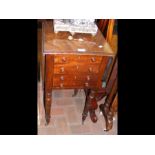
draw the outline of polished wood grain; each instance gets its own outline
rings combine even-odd
[[[106,39],[106,40],[110,45],[112,40],[113,35],[114,25],[116,20],[114,19],[100,19],[98,22],[98,26],[101,31],[104,35]]]
[[[83,65],[85,64],[72,63],[74,64],[59,65],[54,65],[54,74],[73,74],[77,73],[86,74],[98,74],[100,69],[100,67],[99,69],[100,64],[96,65],[87,65],[89,64],[85,63],[86,66],[84,67]]]
[[[110,19],[109,22],[108,26],[106,39],[109,44],[111,44],[113,33],[113,32],[115,21],[114,19]]]
[[[110,108],[113,114],[113,118],[114,118],[116,113],[118,109],[118,93],[117,93],[114,98],[112,104]]]
[[[110,44],[111,47],[113,47],[112,40],[113,42],[114,32],[114,26],[116,22],[116,20],[114,19],[102,19],[98,20],[98,26],[102,33],[105,37],[106,41]],[[110,66],[109,67],[105,81],[107,83],[108,80],[112,69],[113,63],[115,62],[115,58],[113,58],[113,61],[112,61]],[[117,55],[117,47],[116,49],[117,45],[117,40],[115,43],[115,49],[113,49],[113,53],[114,51]],[[115,36],[117,36],[116,34]]]
[[[53,78],[53,83],[59,82],[57,83],[61,82],[65,82],[64,81],[68,83],[71,81],[78,81],[76,82],[81,81],[84,82],[82,81],[93,82],[97,82],[98,78],[96,75],[88,75],[90,74],[86,75],[82,75],[80,76],[79,74],[75,74],[71,76],[69,75],[54,75]]]
[[[77,62],[75,63],[82,63],[97,64],[95,63],[100,64],[102,60],[102,57],[100,56],[96,56],[92,55],[94,56],[86,55],[81,55],[83,56],[79,55],[72,55],[74,54],[65,55],[59,54],[58,56],[58,54],[54,56],[54,63],[57,64],[62,64],[73,63]]]
[[[92,82],[80,81],[69,81],[71,82],[66,81],[62,82],[56,81],[54,81],[53,86],[53,88],[72,88],[70,89],[77,88],[81,89],[80,88],[82,89],[83,88],[95,88],[96,86],[96,82]]]
[[[105,36],[106,37],[108,35],[105,34],[106,30],[109,20],[110,19],[99,19],[98,24],[98,26],[101,31]]]
[[[51,55],[46,55],[45,58],[45,75],[44,90],[44,99],[46,119],[46,123],[48,124],[50,120],[50,116],[51,106],[52,97],[51,93],[53,85],[52,80],[53,82],[53,72],[54,66],[53,68],[54,62],[54,57]]]
[[[98,28],[98,31],[96,35],[94,37],[90,34],[85,34],[77,33],[73,36],[73,40],[69,40],[68,37],[72,35],[68,32],[62,32],[54,33],[53,25],[52,20],[48,21],[45,20],[43,23],[43,43],[44,41],[43,48],[44,48],[43,52],[44,54],[46,53],[55,54],[53,53],[59,54],[66,53],[70,54],[71,53],[83,55],[90,55],[88,54],[95,55],[109,55],[113,56],[113,52],[111,48],[107,42],[104,38],[100,30]],[[81,52],[77,50],[80,49],[85,49],[85,52]],[[83,39],[83,41],[79,41],[79,39]]]

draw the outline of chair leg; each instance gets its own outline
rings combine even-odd
[[[102,111],[105,121],[106,125],[106,129],[105,127],[104,131],[108,131],[112,129],[113,125],[113,114],[109,109],[109,103],[104,103],[106,104],[102,104],[99,106],[100,110],[101,111]]]
[[[106,124],[106,128],[105,131],[109,131],[111,128],[112,130],[113,124],[114,111],[112,105],[112,104],[116,95],[117,89],[117,78],[114,82],[111,92],[108,94],[104,104],[102,104],[99,106],[100,110],[100,112],[101,110],[105,119]]]

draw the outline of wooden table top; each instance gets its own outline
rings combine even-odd
[[[84,54],[90,55],[88,54],[103,55],[114,56],[115,54],[115,53],[111,48],[107,42],[99,29],[98,30],[96,35],[94,36],[93,36],[90,34],[88,34],[76,33],[72,36],[70,32],[62,32],[54,33],[53,23],[52,20],[45,20],[43,23],[43,54],[56,54],[54,53],[60,54],[64,53],[69,54]],[[70,41],[71,36],[73,37]]]

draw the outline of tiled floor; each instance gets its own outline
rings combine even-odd
[[[53,100],[51,111],[51,120],[49,124],[50,125],[45,126],[45,122],[44,115],[45,115],[43,105],[42,98],[43,98],[42,94],[43,94],[41,87],[41,83],[38,83],[38,102],[39,114],[38,132],[39,135],[63,135],[61,134],[70,135],[98,135],[113,135],[117,134],[117,117],[116,115],[116,120],[114,122],[114,126],[112,130],[108,132],[104,131],[105,126],[105,122],[103,116],[99,114],[99,110],[96,111],[97,117],[98,115],[98,120],[96,124],[91,121],[89,116],[88,116],[85,121],[83,126],[82,124],[82,113],[84,105],[85,100],[85,96],[83,90],[82,90],[78,93],[76,97],[72,97],[73,91],[74,90],[56,90],[52,92],[53,97],[52,102]],[[104,103],[104,98],[103,100],[99,102],[99,104]]]

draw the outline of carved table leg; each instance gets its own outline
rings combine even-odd
[[[89,90],[86,95],[86,98],[84,110],[82,116],[82,121],[83,123],[86,118],[88,114],[88,112],[89,112],[91,120],[93,121],[91,122],[95,122],[93,123],[97,122],[97,117],[95,113],[95,111],[97,108],[97,102],[95,96],[96,98],[95,94],[96,96],[96,91],[92,90]]]
[[[48,125],[50,121],[50,114],[51,108],[51,104],[52,100],[51,102],[52,96],[50,91],[45,91],[45,99],[44,97],[45,103],[44,101],[45,105],[45,115],[46,121],[46,125]]]

